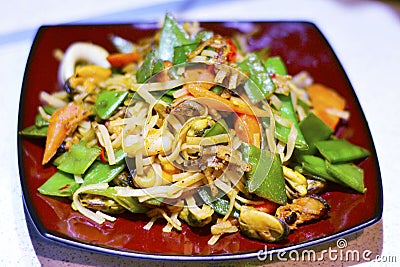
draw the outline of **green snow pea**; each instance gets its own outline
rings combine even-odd
[[[302,168],[313,175],[317,176],[332,182],[338,183],[339,181],[336,179],[329,173],[328,172],[326,168],[326,164],[324,159],[313,155],[301,155],[299,158],[302,165]]]
[[[50,125],[49,124],[49,121],[45,120],[42,116],[41,114],[37,114],[35,117],[35,125],[39,128],[46,126]]]
[[[287,75],[287,70],[285,65],[281,58],[278,56],[274,56],[276,57],[268,57],[264,63],[264,65],[268,72],[277,73],[275,74],[282,75]]]
[[[143,83],[147,81],[151,76],[163,70],[164,68],[164,63],[161,59],[157,57],[155,50],[151,50],[147,55],[143,63],[137,71],[136,74],[136,78],[138,83]]]
[[[315,145],[318,150],[329,162],[334,163],[343,163],[352,161],[364,158],[370,155],[369,151],[363,148],[353,144],[343,139],[334,139],[332,140],[328,140],[316,142]]]
[[[213,87],[209,90],[211,91],[218,95],[221,95],[224,90],[225,89],[221,86],[217,85]]]
[[[101,153],[101,148],[97,146],[90,147],[90,148],[86,147],[87,142],[82,141],[77,144],[73,144],[68,151],[67,154],[57,167],[60,170],[68,173],[75,174],[83,174],[92,164]]]
[[[356,165],[352,163],[333,164],[326,160],[326,166],[328,173],[341,182],[346,185],[360,193],[364,193],[366,190],[364,186],[364,174],[363,169]]]
[[[238,65],[242,71],[248,73],[249,77],[244,86],[244,88],[249,98],[252,103],[257,103],[271,95],[275,90],[275,86],[272,80],[258,55],[252,52],[245,60],[238,64]]]
[[[198,42],[197,43],[205,41],[210,38],[213,37],[214,33],[211,31],[203,30],[205,31],[202,31],[198,32],[194,38],[194,42]]]
[[[214,211],[221,215],[226,215],[229,210],[230,205],[229,201],[223,198],[222,199],[223,195],[219,190],[219,193],[216,197],[212,196],[209,188],[201,188],[198,192],[199,195],[204,202],[206,204],[211,207]],[[240,216],[240,212],[235,208],[234,207],[231,213],[231,216],[238,218]]]
[[[315,145],[316,142],[326,140],[333,134],[333,130],[320,119],[313,113],[309,113],[306,118],[301,121],[299,125],[301,131],[308,145],[308,149],[300,152],[302,154],[306,154],[313,155],[317,153],[318,151]],[[298,152],[300,151],[296,151],[296,153]]]
[[[115,154],[116,165],[123,163],[127,154],[123,149],[121,149],[117,150],[114,154]]]
[[[104,120],[109,118],[117,109],[120,105],[125,99],[128,94],[128,92],[121,91],[107,90],[102,90],[98,95],[95,106],[96,108],[96,112],[99,117]]]
[[[308,144],[303,135],[298,123],[297,116],[293,107],[293,106],[290,94],[288,96],[282,95],[277,95],[282,104],[280,111],[282,117],[292,122],[298,133],[296,139],[295,146],[297,149],[304,150],[308,149]],[[275,128],[275,132],[277,139],[287,144],[290,131],[290,129],[276,122]],[[263,118],[262,120],[264,121],[267,119]]]
[[[282,104],[280,111],[283,117],[291,121],[295,126],[298,132],[298,135],[296,139],[296,148],[301,149],[299,150],[304,150],[308,148],[308,143],[303,135],[302,130],[299,126],[298,120],[293,105],[290,94],[287,96],[279,94],[278,97]],[[277,57],[268,57],[264,63],[265,69],[269,72],[275,73],[279,75],[287,75],[286,67],[284,63],[280,57],[276,56]],[[290,129],[281,125],[277,123],[276,125],[275,132],[278,139],[283,142],[287,143],[288,138],[290,131]]]
[[[57,108],[50,106],[43,106],[44,111],[48,114],[51,115],[57,110]]]
[[[242,157],[245,162],[249,163],[252,167],[251,171],[246,173],[247,183],[247,190],[252,193],[276,203],[284,205],[287,201],[285,185],[281,161],[279,155],[266,150],[262,150],[253,145],[242,143]]]
[[[149,204],[147,205],[161,206],[162,202],[163,204],[164,198],[160,197],[155,197],[157,198],[152,198],[144,201],[144,203]]]
[[[192,44],[181,45],[183,46],[178,46],[174,47],[173,62],[174,65],[177,65],[183,63],[187,61],[187,54],[191,52],[196,49],[199,44],[200,43],[190,43]]]
[[[83,177],[84,181],[83,185],[95,184],[100,183],[107,183],[111,181],[125,168],[125,164],[121,164],[109,165],[108,163],[104,163],[100,161],[95,161],[90,167],[87,171]]]
[[[221,120],[217,121],[212,127],[204,132],[203,136],[206,137],[214,136],[216,135],[228,133],[227,132],[228,127],[226,123],[222,118]]]
[[[193,42],[183,28],[170,14],[166,14],[161,32],[158,50],[158,55],[161,60],[168,61],[172,61],[174,54],[174,47],[183,45],[188,44]]]
[[[26,128],[25,128],[18,133],[21,135],[31,137],[45,137],[47,136],[48,126],[39,127],[35,125],[33,125]]]
[[[59,171],[58,171],[53,175],[43,184],[38,188],[38,190],[41,194],[54,196],[65,197],[69,197],[73,195],[73,194],[80,186],[75,180],[73,176],[73,175]]]

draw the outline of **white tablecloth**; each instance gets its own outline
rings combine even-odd
[[[352,237],[356,242],[362,240],[363,249],[377,245],[381,255],[400,261],[400,246],[398,230],[400,226],[399,214],[400,206],[397,196],[400,186],[399,177],[400,169],[397,156],[399,150],[400,122],[398,113],[400,93],[399,77],[400,63],[400,37],[399,4],[394,1],[390,5],[377,1],[346,0],[248,1],[220,1],[216,0],[196,1],[177,1],[155,0],[139,1],[117,0],[91,0],[43,1],[18,0],[9,2],[2,9],[0,28],[0,94],[0,116],[2,124],[0,135],[0,193],[1,205],[0,234],[0,266],[41,266],[39,265],[78,266],[84,264],[109,266],[127,264],[149,266],[150,262],[138,261],[126,261],[86,252],[82,252],[42,241],[32,229],[28,230],[22,202],[17,161],[17,119],[20,90],[26,61],[36,30],[40,25],[73,22],[108,22],[157,21],[162,19],[166,11],[171,11],[178,19],[203,20],[306,20],[314,22],[326,36],[344,67],[356,92],[370,127],[380,163],[384,192],[384,209],[382,221],[373,227]],[[70,254],[51,258],[44,250]],[[362,236],[373,237],[377,240],[366,240]],[[370,266],[370,262],[360,264]]]

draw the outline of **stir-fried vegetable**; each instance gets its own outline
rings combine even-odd
[[[279,56],[269,57],[269,47],[249,53],[236,41],[245,36],[233,38],[202,29],[196,24],[180,24],[168,13],[161,29],[153,37],[134,42],[115,35],[109,37],[118,52],[111,54],[99,46],[82,42],[71,44],[61,62],[59,71],[60,85],[66,92],[41,93],[40,98],[43,102],[35,118],[35,124],[20,131],[21,135],[32,137],[47,137],[42,163],[55,165],[57,171],[37,190],[44,195],[70,198],[72,208],[97,223],[117,220],[120,212],[145,213],[149,220],[144,229],[150,230],[157,219],[167,222],[162,232],[181,231],[183,222],[192,227],[208,227],[212,236],[207,244],[214,245],[223,235],[237,233],[266,242],[279,242],[302,224],[324,219],[329,211],[329,205],[323,198],[311,194],[322,193],[327,183],[334,183],[360,193],[365,192],[364,171],[356,164],[370,155],[367,150],[335,136],[334,130],[343,118],[348,118],[344,98],[332,89],[320,84],[314,84],[311,77],[304,72],[291,76],[287,71],[284,61]]]

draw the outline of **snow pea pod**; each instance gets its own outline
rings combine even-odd
[[[198,190],[198,193],[201,198],[204,202],[206,204],[211,207],[214,211],[221,215],[226,215],[229,210],[230,204],[231,203],[227,200],[222,198],[222,195],[218,195],[215,197],[212,196],[210,190],[207,188],[202,188]],[[235,208],[234,207],[231,213],[231,216],[238,218],[239,218],[240,214],[240,212]]]
[[[304,150],[308,149],[308,144],[304,137],[300,128],[294,108],[292,102],[290,94],[288,96],[282,95],[277,95],[282,104],[280,111],[280,115],[284,118],[292,122],[297,131],[297,136],[295,146],[297,149]],[[290,131],[290,129],[276,122],[275,132],[277,139],[287,144]]]
[[[19,132],[20,135],[32,137],[39,137],[39,138],[43,137],[45,138],[47,136],[48,126],[45,126],[39,127],[35,125],[33,125],[26,128],[25,128]]]
[[[96,108],[96,112],[99,117],[104,120],[109,118],[117,109],[120,105],[125,99],[128,94],[128,92],[121,91],[107,90],[102,90],[98,95],[95,106]]]
[[[315,145],[318,150],[329,162],[334,163],[343,163],[352,161],[364,158],[370,155],[369,151],[363,148],[356,145],[352,144],[346,140],[342,139],[334,139],[332,140],[328,140],[316,142]]]
[[[138,83],[143,83],[147,80],[154,74],[158,73],[164,69],[164,63],[161,59],[157,57],[155,50],[151,50],[147,55],[143,63],[137,71],[136,74],[136,78]]]
[[[192,44],[181,45],[183,46],[178,46],[174,47],[173,62],[174,65],[180,64],[186,62],[187,58],[187,54],[191,52],[196,49],[199,44],[200,43],[190,43]]]
[[[245,162],[249,163],[252,167],[251,171],[246,173],[247,183],[247,190],[252,193],[276,203],[284,205],[287,201],[285,186],[285,183],[280,156],[275,153],[257,148],[256,146],[245,143],[242,143],[242,157]]]
[[[265,68],[266,68],[269,73],[271,72],[280,75],[287,75],[287,70],[285,65],[281,58],[278,56],[274,56],[276,57],[268,57],[264,63]]]
[[[128,94],[128,92],[118,91],[102,90],[97,97],[96,102],[96,112],[98,116],[104,120],[108,119],[117,109],[125,99]]]
[[[333,134],[333,130],[314,114],[310,112],[299,124],[300,129],[308,145],[308,149],[301,151],[295,151],[298,153],[312,155],[316,154],[318,151],[315,145],[316,142],[326,140]]]
[[[83,174],[88,169],[101,153],[101,148],[97,146],[90,147],[86,147],[87,142],[82,141],[77,144],[73,144],[69,150],[68,150],[67,154],[59,164],[57,168],[62,171],[73,174]]]
[[[72,175],[61,171],[58,171],[53,175],[43,184],[38,188],[38,190],[41,194],[54,196],[65,197],[71,197],[73,194],[80,186],[75,180]]]
[[[45,120],[42,116],[43,115],[37,114],[35,117],[35,125],[39,128],[46,126],[50,125],[49,124],[49,121]]]
[[[125,164],[120,164],[110,165],[107,163],[103,163],[99,161],[95,161],[87,171],[83,177],[84,181],[83,185],[95,184],[100,183],[107,183],[114,179],[125,167]]]
[[[328,173],[344,184],[357,191],[357,192],[364,193],[366,190],[364,186],[364,174],[363,169],[356,165],[352,163],[333,164],[326,160],[326,166]]]
[[[245,60],[238,64],[238,65],[242,71],[248,73],[249,79],[245,82],[244,88],[249,98],[252,103],[257,103],[265,99],[272,94],[275,90],[275,86],[272,80],[258,55],[252,52]]]
[[[313,155],[301,155],[299,158],[302,165],[302,168],[313,175],[317,176],[332,182],[338,183],[339,181],[336,179],[329,173],[328,172],[326,168],[326,164],[324,159]]]
[[[193,42],[180,24],[173,18],[171,14],[166,14],[161,32],[158,50],[158,55],[161,60],[168,61],[172,61],[174,53],[174,47],[184,45]]]
[[[206,137],[215,136],[220,134],[224,134],[227,133],[228,126],[227,126],[226,122],[222,119],[218,121],[211,127],[211,128],[205,131],[203,136]]]
[[[295,126],[298,133],[296,140],[296,148],[301,150],[305,150],[309,148],[308,143],[305,139],[302,132],[298,122],[297,116],[294,109],[290,94],[287,96],[279,94],[277,96],[281,102],[282,106],[280,110],[282,117],[287,119],[291,121]],[[280,57],[276,56],[267,58],[264,65],[268,73],[274,73],[280,75],[287,75],[286,67],[284,63]],[[277,139],[283,142],[287,143],[289,134],[290,132],[290,128],[285,127],[277,123],[276,125],[275,132]]]

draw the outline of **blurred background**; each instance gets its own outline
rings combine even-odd
[[[130,23],[142,21],[161,21],[166,12],[170,12],[179,20],[219,21],[236,20],[304,20],[314,22],[328,39],[344,68],[356,92],[369,124],[378,154],[383,179],[384,195],[384,214],[381,222],[348,238],[349,244],[355,248],[369,249],[378,254],[385,255],[395,255],[400,263],[400,247],[397,239],[400,223],[396,216],[400,207],[397,197],[399,185],[398,174],[400,170],[397,160],[397,151],[399,147],[400,125],[397,114],[399,94],[398,75],[400,56],[400,1],[350,0],[281,0],[277,1],[247,0],[148,0],[144,1],[126,0],[66,0],[62,1],[40,0],[15,0],[7,2],[3,0],[0,28],[0,95],[0,119],[3,123],[0,139],[0,168],[2,172],[0,179],[0,191],[3,215],[0,221],[0,266],[151,266],[182,266],[186,264],[139,261],[102,255],[73,249],[50,243],[38,236],[24,212],[19,181],[18,164],[16,144],[17,136],[17,120],[19,97],[26,61],[37,30],[41,25],[48,25],[70,23],[85,24],[108,23]],[[240,266],[234,262],[229,263],[208,263],[203,266]],[[344,266],[360,264],[370,267],[371,262],[344,262]],[[253,261],[239,264],[256,267],[260,262]],[[306,266],[313,265],[308,263],[295,263]]]

